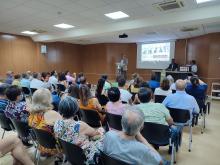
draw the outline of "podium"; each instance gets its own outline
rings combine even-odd
[[[122,74],[122,70],[121,63],[119,62],[114,64],[116,64],[116,76],[120,76]]]

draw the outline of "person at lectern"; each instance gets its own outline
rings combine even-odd
[[[169,64],[169,67],[165,70],[169,70],[174,71],[178,69],[178,65],[175,61],[175,59],[172,59],[171,64]]]
[[[127,75],[127,70],[128,60],[124,54],[120,62],[121,70],[121,76],[123,76],[126,80],[127,77],[126,73]]]

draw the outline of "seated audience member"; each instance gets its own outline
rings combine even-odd
[[[87,83],[87,81],[85,77],[83,76],[81,76],[80,79],[80,85],[86,85]]]
[[[60,73],[59,77],[58,78],[59,82],[58,80],[58,84],[62,84],[63,85],[67,88],[68,86],[68,82],[67,84],[65,73]]]
[[[194,113],[198,114],[199,112],[199,107],[194,97],[190,95],[185,92],[186,84],[187,83],[183,80],[180,79],[176,81],[176,93],[169,95],[166,97],[162,104],[164,104],[166,107],[173,108],[188,110],[189,110],[191,114],[191,118],[192,118],[192,114]]]
[[[129,86],[133,84],[134,84],[134,80],[138,77],[139,77],[139,74],[137,73],[133,73],[132,76],[132,78],[129,83]]]
[[[33,75],[31,71],[27,71],[26,73],[29,80],[31,81],[33,79]]]
[[[170,88],[170,84],[169,86],[170,83],[168,79],[166,78],[165,77],[161,83],[160,87],[156,88],[154,92],[154,95],[161,95],[166,96],[172,93],[172,90]]]
[[[160,84],[157,80],[156,82],[156,77],[153,73],[151,76],[151,80],[149,82],[148,80],[149,87],[152,89],[153,93],[155,89],[161,86],[160,85]]]
[[[57,73],[55,70],[51,72],[50,77],[48,81],[49,83],[55,85],[56,86],[58,84]]]
[[[21,86],[20,79],[21,78],[20,74],[18,74],[14,76],[14,81],[13,79],[12,85],[15,85],[19,87]]]
[[[33,73],[33,78],[30,83],[30,88],[39,89],[44,87],[44,83],[39,79],[41,79],[41,75],[38,73]]]
[[[49,89],[51,86],[50,82],[49,84],[50,73],[48,72],[42,72],[41,77],[41,81],[44,83],[43,88],[45,88]]]
[[[55,91],[53,91],[51,92],[52,102],[51,102],[54,107],[54,110],[58,110],[58,107],[61,99],[57,92]]]
[[[6,92],[8,88],[10,85],[8,84],[0,84],[0,113],[4,113],[6,108],[9,103],[9,101],[6,96]]]
[[[105,115],[102,114],[103,111],[101,106],[98,101],[97,98],[93,97],[91,94],[90,90],[88,86],[84,84],[81,84],[80,88],[79,89],[79,94],[80,100],[79,105],[80,109],[85,110],[93,110],[97,111],[103,123]]]
[[[68,71],[67,70],[65,74],[66,76],[66,81],[69,83],[74,83],[75,82],[75,78],[71,76],[70,72]]]
[[[110,131],[105,134],[104,142],[103,147],[103,152],[109,156],[123,161],[129,163],[127,164],[144,165],[161,165],[163,164],[161,156],[157,153],[157,151],[153,149],[150,144],[148,144],[146,140],[142,137],[144,139],[138,140],[138,136],[140,135],[140,132],[144,124],[144,116],[142,112],[135,109],[133,108],[135,107],[130,107],[130,109],[127,109],[124,114],[123,112],[121,124],[122,124],[123,131],[115,132],[117,131]]]
[[[26,73],[23,73],[22,76],[22,78],[20,82],[22,88],[23,87],[30,88],[30,81]]]
[[[199,103],[199,105],[201,109],[204,104],[204,103],[206,96],[207,84],[200,80],[198,79],[200,78],[193,76],[195,77],[191,77],[190,82],[191,83],[187,83],[186,92],[190,95],[194,97],[197,101],[198,105]]]
[[[93,158],[95,153],[98,152],[98,149],[102,149],[102,139],[103,141],[102,135],[103,129],[99,128],[101,129],[96,130],[85,123],[86,122],[80,121],[75,121],[74,118],[78,112],[79,110],[78,104],[77,100],[69,96],[66,96],[60,103],[59,108],[59,112],[62,116],[64,118],[57,121],[56,122],[54,126],[54,132],[56,137],[68,142],[78,145],[83,149],[87,159],[85,164],[94,164]]]
[[[53,134],[53,127],[56,120],[62,119],[61,115],[57,112],[53,110],[52,111],[53,107],[51,104],[52,100],[50,91],[47,89],[41,88],[34,92],[32,99],[32,103],[30,109],[30,115],[28,121],[29,126],[34,128],[43,130]],[[49,156],[57,154],[57,150],[55,149],[44,148],[43,146],[39,146],[39,149],[42,156]]]
[[[159,103],[157,103],[151,102],[152,95],[152,91],[149,89],[141,88],[138,94],[138,97],[140,101],[140,104],[136,105],[138,109],[144,113],[144,121],[147,122],[151,122],[166,125],[172,125],[173,123],[173,121],[169,113],[169,111],[163,104]]]
[[[138,93],[136,93],[134,97],[133,95],[134,99],[133,97],[133,104],[140,104],[140,100],[138,98]],[[147,82],[143,82],[140,84],[140,88],[150,89],[151,91],[151,88],[150,88],[148,83]],[[139,90],[138,91],[139,93]]]
[[[0,158],[7,154],[7,153],[11,152],[11,156],[13,157],[13,164],[20,165],[34,165],[30,157],[27,153],[25,148],[19,138],[14,135],[11,135],[6,138],[2,139],[0,139]]]
[[[102,75],[101,78],[105,80],[104,87],[105,92],[106,91],[111,88],[111,84],[108,80],[108,76],[106,75]]]
[[[29,112],[27,110],[27,106],[25,101],[20,101],[22,100],[21,89],[17,86],[11,86],[7,89],[6,94],[6,95],[9,101],[9,103],[5,110],[5,113],[6,117],[13,119],[15,119],[23,122],[27,122],[29,114]]]
[[[124,103],[123,105],[120,99],[120,92],[118,88],[116,87],[111,87],[108,91],[108,95],[109,101],[106,106],[106,111],[109,113],[118,115],[122,115],[125,110],[126,106]]]
[[[77,84],[74,83],[70,85],[68,89],[68,96],[70,96],[76,99],[79,99],[79,88]]]
[[[147,122],[155,123],[164,125],[168,125],[170,126],[174,124],[172,117],[170,115],[169,111],[163,104],[159,103],[150,102],[152,97],[152,93],[151,89],[141,88],[138,94],[138,97],[140,101],[140,104],[136,105],[136,106],[139,110],[143,112],[144,116],[144,121]],[[180,127],[171,126],[171,131],[173,140],[176,144],[177,148],[178,148],[179,141],[178,141],[180,133],[182,128]]]
[[[166,77],[169,81],[170,88],[172,92],[175,91],[176,91],[176,88],[175,84],[174,79],[171,75],[167,75],[167,77]]]
[[[105,106],[109,100],[106,96],[107,95],[107,91],[108,90],[104,89],[105,79],[102,78],[98,80],[97,89],[96,87],[95,95],[99,102],[102,106]]]
[[[130,85],[129,89],[131,93],[135,94],[138,93],[140,87],[143,82],[144,82],[142,77],[137,77],[134,79],[134,83]]]
[[[148,83],[147,82],[143,82],[140,84],[140,88],[150,88]]]
[[[132,101],[132,94],[126,89],[125,88],[126,80],[125,79],[121,77],[118,81],[118,84],[121,96],[120,97],[121,101],[125,103],[130,103],[131,105]]]
[[[8,71],[6,74],[6,78],[5,82],[6,84],[10,84],[11,85],[14,79],[13,76],[14,73],[12,71]]]
[[[79,86],[80,82],[80,78],[84,76],[85,75],[81,72],[79,73],[78,74],[76,80],[76,82]]]

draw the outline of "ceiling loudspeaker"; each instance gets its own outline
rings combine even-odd
[[[129,36],[125,33],[124,33],[120,35],[119,34],[119,38],[127,38]]]
[[[153,8],[154,7],[161,11],[166,11],[170,10],[177,9],[184,7],[184,3],[180,0],[164,0],[164,1],[156,3],[153,4]]]
[[[40,49],[41,54],[46,54],[47,52],[47,46],[46,45],[42,45],[41,44]]]

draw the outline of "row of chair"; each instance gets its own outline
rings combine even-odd
[[[37,149],[38,149],[39,144],[40,145],[46,148],[53,149],[57,149],[58,151],[62,150],[64,154],[63,163],[65,159],[66,160],[67,160],[73,165],[84,165],[86,158],[82,149],[78,146],[60,139],[56,140],[52,134],[46,131],[29,127],[28,124],[14,119],[8,119],[2,112],[0,115],[0,122],[1,126],[4,130],[5,131],[16,130],[18,134],[19,137],[23,139],[31,139],[33,142],[36,149],[34,154],[35,160],[37,165],[39,164],[40,154]],[[95,160],[97,165],[113,165],[111,164],[118,165],[130,165],[126,163],[116,159],[114,159],[110,157],[104,153],[100,151],[100,154],[96,156]],[[2,138],[3,138],[5,133],[4,131]]]

